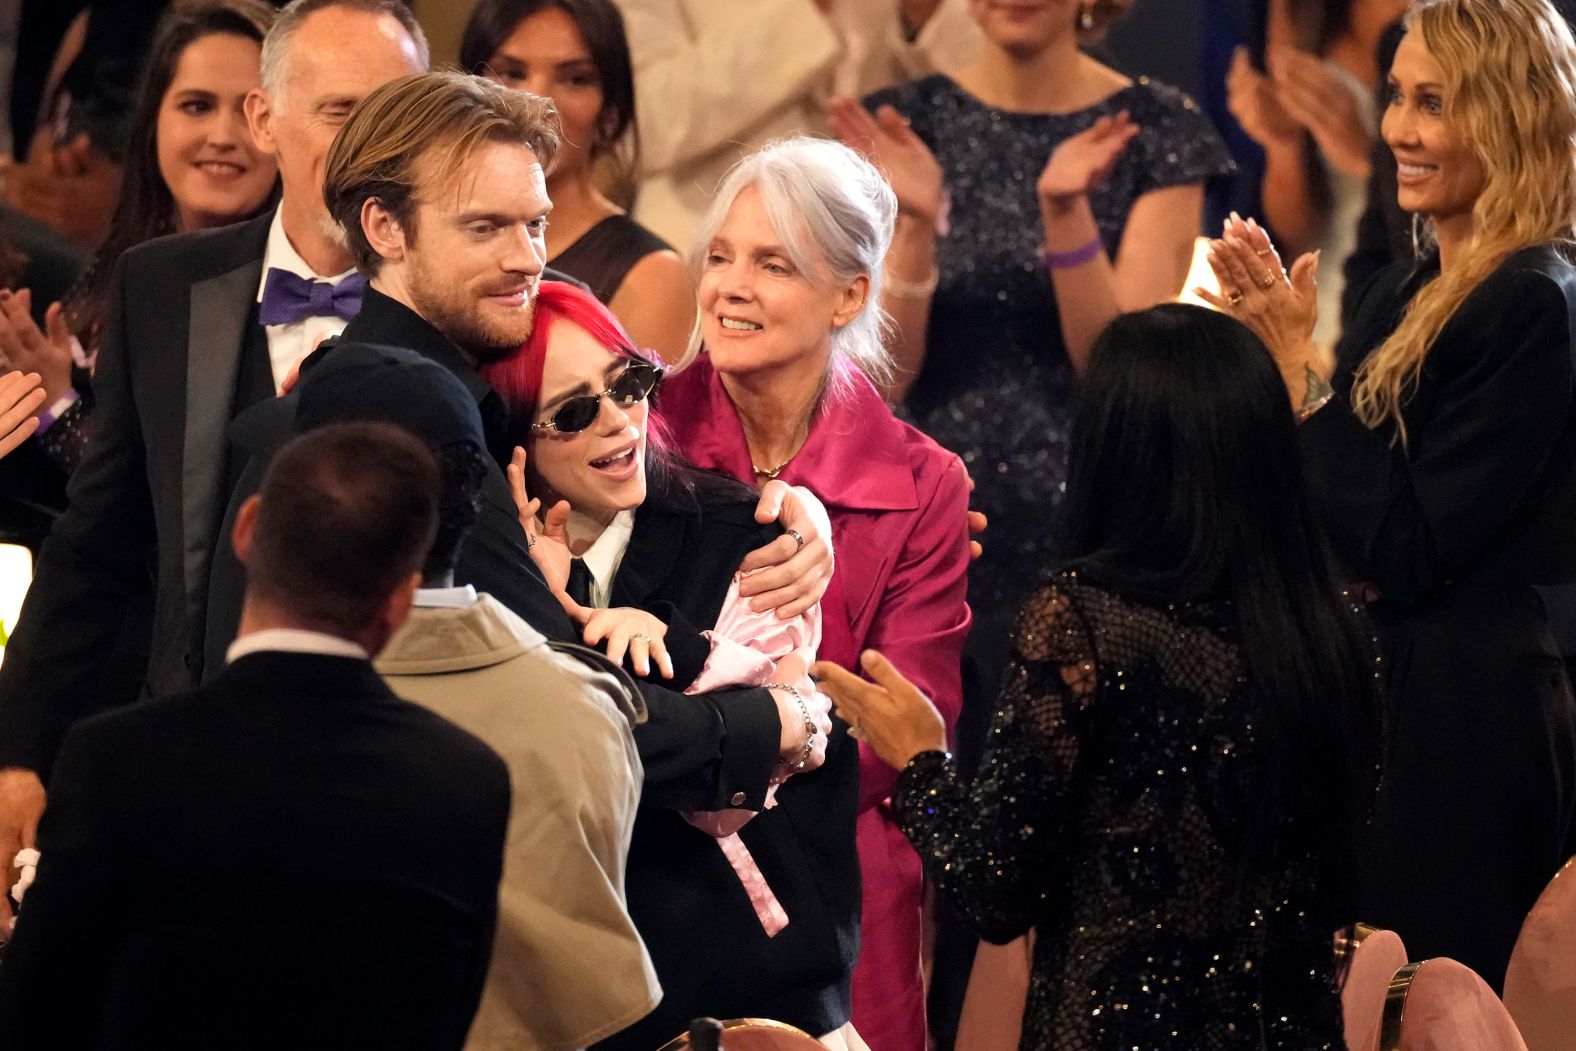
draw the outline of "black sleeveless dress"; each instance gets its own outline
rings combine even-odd
[[[609,304],[631,269],[642,259],[655,252],[673,249],[666,242],[625,215],[612,215],[601,221],[565,248],[549,262],[550,266],[583,282],[601,302]]]

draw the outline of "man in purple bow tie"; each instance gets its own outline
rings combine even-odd
[[[253,136],[279,160],[283,192],[276,212],[232,227],[159,239],[126,253],[112,282],[96,380],[98,432],[70,487],[71,504],[41,553],[34,582],[0,671],[0,862],[7,865],[20,846],[29,845],[44,802],[43,783],[68,728],[86,713],[133,699],[103,694],[98,684],[135,599],[153,584],[156,599],[145,695],[162,696],[187,691],[200,679],[209,568],[225,506],[245,457],[229,454],[225,428],[240,409],[273,395],[297,362],[354,315],[364,283],[321,198],[322,170],[333,137],[359,101],[384,82],[426,69],[429,53],[420,27],[400,0],[296,0],[282,11],[262,49],[262,87],[246,101]],[[0,933],[9,929],[9,909],[0,896]]]

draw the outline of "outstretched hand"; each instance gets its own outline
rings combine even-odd
[[[1052,153],[1035,186],[1042,207],[1062,208],[1072,200],[1090,193],[1102,183],[1115,166],[1121,155],[1141,130],[1125,109],[1113,116],[1103,116],[1086,130],[1063,141]]]
[[[867,681],[832,662],[819,660],[812,668],[812,674],[818,681],[818,689],[832,698],[838,714],[849,724],[853,733],[868,744],[885,763],[900,771],[916,755],[929,750],[946,750],[946,723],[931,701],[907,679],[878,651],[866,650],[861,655],[859,664],[872,681]]]

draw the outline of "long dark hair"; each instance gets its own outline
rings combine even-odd
[[[612,0],[479,0],[466,23],[460,43],[459,64],[464,71],[477,75],[490,75],[489,62],[523,19],[545,10],[558,9],[575,21],[601,81],[603,104],[598,120],[598,139],[588,147],[591,161],[611,156],[617,166],[616,177],[621,180],[631,178],[638,171],[640,154],[632,63],[622,15]]]
[[[182,55],[191,44],[210,35],[229,34],[261,44],[276,15],[275,9],[261,0],[206,0],[172,6],[159,23],[137,91],[123,181],[109,236],[97,252],[92,269],[67,298],[68,320],[85,343],[96,342],[96,332],[114,265],[125,251],[143,242],[176,231],[176,205],[158,165],[157,125],[159,113]]]
[[[1362,619],[1343,596],[1309,501],[1286,388],[1266,348],[1248,329],[1230,317],[1194,306],[1170,304],[1119,317],[1097,340],[1073,431],[1063,524],[1068,562],[1098,583],[1160,601],[1227,600],[1232,604],[1245,669],[1257,706],[1251,718],[1268,746],[1258,797],[1263,804],[1249,831],[1249,854],[1272,850],[1287,810],[1307,814],[1324,849],[1319,858],[1340,924],[1354,920],[1352,875],[1371,804],[1379,752],[1376,664]]]

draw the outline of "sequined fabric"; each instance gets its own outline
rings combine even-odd
[[[868,105],[892,104],[936,155],[951,199],[950,230],[936,245],[940,280],[932,304],[925,364],[901,412],[920,429],[964,459],[977,486],[971,504],[989,514],[991,523],[984,555],[971,567],[970,602],[977,609],[1016,609],[1030,586],[1052,569],[1048,520],[1060,500],[1073,406],[1073,379],[1061,338],[1051,281],[1039,259],[1043,231],[1034,186],[1054,147],[1104,116],[1126,110],[1143,129],[1090,200],[1103,240],[1114,260],[1132,202],[1150,190],[1193,182],[1231,169],[1230,156],[1205,115],[1182,92],[1142,79],[1087,110],[1057,115],[1015,113],[986,106],[945,76],[934,76],[872,94]]]
[[[1124,598],[1064,574],[1032,595],[1016,624],[1013,661],[979,775],[969,782],[941,752],[918,756],[899,778],[893,801],[902,827],[925,860],[928,874],[988,939],[1004,942],[1036,927],[1037,935],[1021,1046],[1026,1051],[1089,1051],[1343,1048],[1332,946],[1336,921],[1321,901],[1318,872],[1304,813],[1282,813],[1276,861],[1243,863],[1257,764],[1264,761],[1252,723],[1254,697],[1244,681],[1228,605],[1154,606]]]
[[[69,476],[84,459],[90,431],[89,426],[92,416],[92,407],[90,402],[80,399],[70,405],[39,438],[44,451],[50,460]]]

